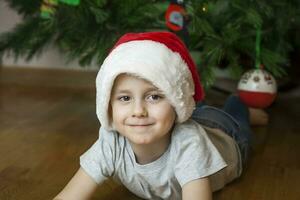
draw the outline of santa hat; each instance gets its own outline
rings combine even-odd
[[[125,73],[135,75],[149,81],[155,86],[164,92],[164,94],[174,108],[177,114],[177,122],[185,122],[191,115],[195,106],[195,101],[201,101],[204,97],[204,93],[196,67],[196,66],[183,42],[174,34],[169,32],[147,32],[143,33],[130,33],[126,34],[119,39],[103,63],[98,73],[96,80],[96,105],[97,115],[102,126],[107,129],[112,129],[111,123],[109,117],[109,105],[112,87],[117,76]]]

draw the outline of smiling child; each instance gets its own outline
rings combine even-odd
[[[186,47],[176,35],[169,32],[148,32],[144,33],[129,33],[120,38],[101,66],[96,80],[97,94],[97,115],[101,124],[98,139],[89,150],[80,157],[80,168],[64,189],[59,193],[55,199],[89,199],[98,186],[110,177],[121,183],[137,196],[144,199],[195,200],[193,199],[212,200],[212,191],[219,190],[231,181],[240,176],[243,165],[247,159],[251,138],[248,108],[235,96],[230,97],[222,110],[199,103],[203,100],[204,94],[196,67]]]

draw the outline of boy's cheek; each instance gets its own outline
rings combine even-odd
[[[158,107],[154,106],[150,108],[152,109],[149,109],[152,114],[158,116],[163,116],[172,114],[173,116],[173,114],[177,115],[175,110],[174,107],[169,104],[165,103],[163,104]]]
[[[118,123],[120,123],[121,119],[125,118],[125,114],[124,109],[121,108],[117,106],[112,107],[111,105],[109,108],[108,114],[110,122],[112,125]]]
[[[113,106],[115,107],[111,107],[110,110],[110,119],[113,123],[113,121],[118,122],[125,119],[128,115],[128,111],[129,113],[128,109],[125,108],[121,106]]]

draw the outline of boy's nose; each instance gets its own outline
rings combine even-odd
[[[136,102],[133,107],[133,111],[132,113],[133,117],[146,117],[148,113],[146,107],[143,102]]]

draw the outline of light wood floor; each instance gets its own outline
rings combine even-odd
[[[54,70],[14,69],[0,68],[0,200],[44,200],[53,198],[65,185],[79,167],[79,157],[97,138],[99,125],[95,113],[95,95],[94,88],[95,72],[84,72]],[[255,127],[256,144],[247,168],[243,173],[242,177],[213,195],[215,200],[300,200],[300,94],[297,93],[293,95],[280,94],[275,103],[269,110],[272,122],[266,127]],[[138,199],[121,187],[108,180],[105,185],[101,186],[93,199],[110,200]],[[224,99],[224,95],[209,91],[207,98],[212,104],[219,104]]]

